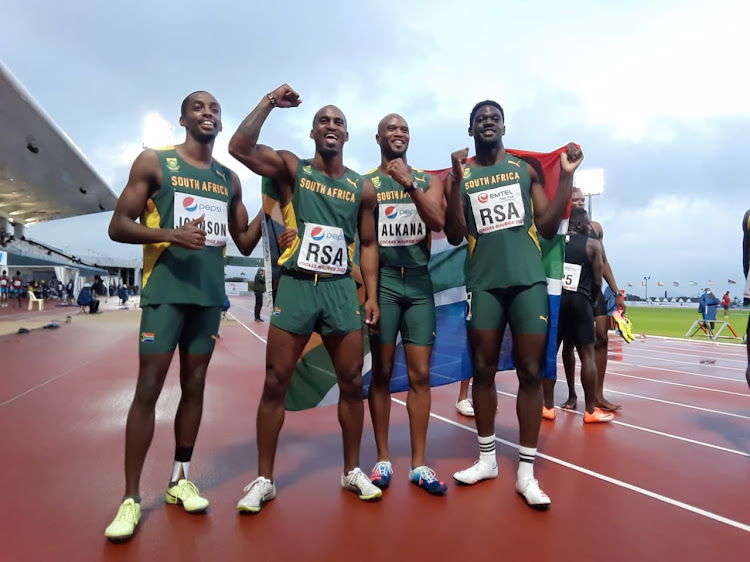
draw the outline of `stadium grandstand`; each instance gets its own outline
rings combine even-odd
[[[7,269],[10,275],[20,271],[25,284],[33,278],[56,278],[64,284],[73,278],[77,292],[84,283],[92,281],[95,276],[110,277],[111,271],[29,238],[28,227],[36,223],[114,210],[117,196],[90,164],[85,156],[64,131],[60,129],[13,76],[7,67],[0,63],[0,128],[3,133],[0,137],[0,268]]]

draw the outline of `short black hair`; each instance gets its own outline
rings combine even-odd
[[[187,96],[186,96],[182,102],[181,107],[181,116],[185,116],[188,105],[190,102],[191,97],[197,94],[202,93],[206,93],[208,94],[210,92],[199,90],[191,93]]]
[[[473,121],[474,117],[480,108],[486,105],[490,105],[499,109],[502,118],[504,123],[504,110],[498,102],[491,100],[483,100],[485,101],[478,102],[473,108],[470,114],[470,118],[469,125],[471,128]]]

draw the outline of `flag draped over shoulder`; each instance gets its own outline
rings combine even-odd
[[[433,232],[429,265],[435,296],[437,328],[430,369],[430,385],[436,387],[472,377],[472,370],[466,335],[466,295],[464,273],[467,245],[451,246],[442,232]],[[296,367],[286,399],[286,409],[300,410],[316,406],[333,404],[338,401],[338,388],[332,363],[318,334],[313,334]],[[562,286],[565,241],[569,212],[568,207],[558,232],[551,240],[539,238],[546,277],[550,309],[548,343],[542,370],[545,377],[556,378],[556,352],[557,324]],[[564,147],[550,153],[540,153],[509,149],[508,152],[528,162],[537,172],[544,185],[547,197],[551,199],[557,191],[560,169],[560,154],[565,151]],[[278,223],[268,231],[277,232],[283,221],[275,188],[271,180],[263,179],[263,206],[268,220]],[[391,393],[409,390],[403,346],[399,340],[397,344],[394,368],[390,386]],[[512,347],[509,330],[506,330],[497,370],[513,370]],[[371,359],[366,331],[364,329],[365,358],[363,368],[364,392],[366,397],[371,379]],[[358,266],[352,272],[359,287],[360,304],[364,302],[364,288]],[[443,181],[450,169],[429,171]],[[274,262],[279,258],[272,245],[271,258]]]

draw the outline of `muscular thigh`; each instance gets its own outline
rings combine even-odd
[[[190,355],[209,354],[213,352],[218,335],[218,331],[221,317],[221,306],[208,307],[188,305],[185,315],[185,323],[179,341],[180,352]]]
[[[157,305],[147,305],[142,307],[139,335],[139,353],[149,355],[174,351],[179,341],[185,321],[186,314],[184,309],[181,305],[167,304],[159,304]]]
[[[593,309],[590,300],[585,295],[578,293],[566,293],[561,297],[560,316],[558,330],[563,332],[564,337],[571,340],[574,345],[579,348],[582,346],[594,343],[595,339]]]
[[[546,283],[538,283],[529,287],[519,288],[507,296],[508,322],[513,334],[547,334],[549,321],[549,304]]]

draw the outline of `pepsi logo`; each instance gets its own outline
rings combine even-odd
[[[393,219],[397,217],[397,211],[395,206],[392,205],[385,208],[385,216],[389,219]]]
[[[316,241],[321,241],[324,237],[325,233],[323,228],[319,226],[315,226],[312,230],[310,234],[312,239]]]
[[[183,201],[183,206],[186,211],[191,212],[195,211],[197,209],[198,205],[196,200],[192,197],[186,197]]]
[[[478,196],[478,201],[481,203],[485,203],[489,200],[489,196],[485,193],[480,193]]]

